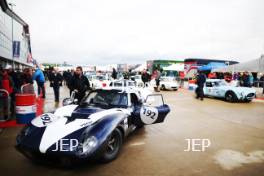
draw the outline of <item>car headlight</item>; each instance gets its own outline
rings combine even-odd
[[[98,141],[96,137],[94,136],[92,136],[87,138],[82,142],[84,143],[80,143],[79,149],[79,153],[83,155],[85,154],[89,154],[97,145]]]

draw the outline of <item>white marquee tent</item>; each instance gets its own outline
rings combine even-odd
[[[228,66],[224,68],[216,69],[212,70],[212,72],[241,72],[245,71],[254,72],[264,72],[264,55],[262,55],[259,59],[255,59],[250,61],[244,62],[237,64]]]
[[[173,64],[167,67],[163,67],[163,70],[176,71],[184,71],[184,64],[182,63],[178,63],[180,64]]]

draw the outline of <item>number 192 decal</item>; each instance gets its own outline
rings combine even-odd
[[[140,111],[140,117],[143,123],[146,124],[152,124],[157,120],[158,116],[158,112],[157,108],[153,107],[142,107]]]

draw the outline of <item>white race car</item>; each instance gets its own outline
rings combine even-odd
[[[94,89],[99,89],[104,88],[109,86],[110,80],[109,81],[105,75],[91,75],[87,77],[89,78],[88,79],[90,83],[91,88]]]
[[[152,94],[154,92],[154,88],[149,84],[145,85],[145,87],[139,86],[137,86],[136,82],[131,80],[113,80],[115,81],[111,81],[108,88],[113,89],[119,89],[121,90],[127,88],[131,88],[129,89],[137,91],[142,98],[142,99],[146,99],[148,95]]]
[[[160,86],[161,90],[172,90],[177,91],[179,89],[179,85],[175,78],[171,77],[161,77],[160,82]]]

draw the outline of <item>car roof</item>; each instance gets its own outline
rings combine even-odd
[[[97,89],[95,90],[102,91],[110,91],[111,92],[122,93],[120,92],[125,93],[137,93],[138,91],[137,90],[133,90],[133,88],[129,87],[115,87],[113,88],[109,87],[105,87],[107,88]]]

